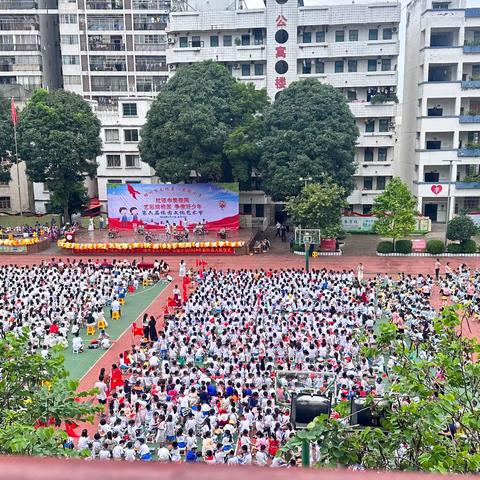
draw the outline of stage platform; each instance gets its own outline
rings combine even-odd
[[[241,229],[237,231],[227,231],[227,237],[224,241],[219,237],[217,232],[210,232],[205,235],[198,235],[190,234],[189,239],[183,242],[177,242],[167,238],[165,232],[151,231],[147,232],[154,237],[151,242],[146,242],[145,237],[132,231],[119,231],[117,238],[109,238],[107,229],[96,229],[92,233],[83,228],[76,232],[75,241],[59,240],[58,244],[60,248],[69,250],[75,254],[101,254],[138,253],[144,255],[202,255],[206,254],[221,255],[247,255],[253,247],[258,230],[254,229]]]

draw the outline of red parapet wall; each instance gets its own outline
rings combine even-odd
[[[267,467],[225,466],[221,465],[183,464],[179,465],[153,462],[109,462],[60,459],[33,457],[0,457],[0,468],[3,478],[10,480],[158,480],[223,480],[227,478],[231,480],[263,480],[267,477],[271,480],[419,480],[460,480],[478,480],[475,476],[466,476],[430,475],[418,473],[397,473],[387,472],[314,469],[275,469]]]

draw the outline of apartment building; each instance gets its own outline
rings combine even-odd
[[[7,97],[14,97],[17,105],[21,106],[28,96],[36,89],[42,87],[57,88],[61,86],[61,76],[58,32],[55,0],[0,0],[0,92]],[[0,211],[11,213],[34,210],[33,201],[31,193],[31,185],[27,180],[24,163],[20,161],[18,178],[15,165],[11,170],[11,181],[0,183]],[[21,197],[21,207],[18,185],[20,181]]]
[[[140,160],[138,149],[139,132],[145,121],[147,112],[152,100],[167,80],[168,76],[165,54],[166,46],[166,28],[171,0],[59,0],[58,6],[63,85],[65,89],[79,94],[89,101],[102,124],[103,153],[97,160],[99,164],[96,183],[90,189],[90,196],[98,196],[102,206],[106,203],[106,186],[108,182],[154,182],[154,171]]]
[[[240,81],[253,83],[257,88],[266,88],[271,100],[292,82],[299,79],[314,78],[333,85],[345,95],[360,131],[355,157],[357,168],[355,179],[355,190],[349,198],[351,209],[359,213],[369,213],[375,197],[384,189],[390,178],[400,172],[396,151],[395,119],[397,112],[397,100],[400,6],[396,1],[359,0],[354,2],[343,0],[320,0],[313,6],[304,6],[301,0],[265,0],[265,8],[247,9],[243,1],[229,2],[219,0],[178,2],[175,11],[171,11],[168,32],[167,64],[171,75],[184,65],[208,59],[220,62]]]
[[[404,169],[403,173],[418,199],[418,210],[436,222],[444,222],[461,211],[479,211],[480,176],[480,8],[465,8],[465,0],[412,0],[407,11],[407,36],[405,64],[404,104],[403,109],[401,159]]]

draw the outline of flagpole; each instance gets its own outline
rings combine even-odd
[[[20,181],[20,174],[18,156],[18,150],[17,135],[16,126],[17,120],[16,109],[13,97],[12,98],[11,110],[12,117],[12,121],[14,129],[14,134],[15,156],[16,163],[17,185],[19,202],[20,212],[21,224],[23,229],[23,212],[21,192]]]

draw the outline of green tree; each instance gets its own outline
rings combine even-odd
[[[469,240],[472,236],[476,235],[477,231],[476,227],[473,221],[470,217],[465,214],[462,214],[455,217],[448,222],[447,229],[447,239],[454,241],[458,241],[462,244]]]
[[[415,341],[403,334],[399,334],[395,325],[388,323],[382,325],[374,348],[363,348],[363,353],[373,358],[381,354],[395,357],[396,363],[389,374],[391,385],[385,396],[385,405],[375,407],[376,414],[383,415],[380,428],[369,427],[361,428],[349,426],[349,402],[341,402],[335,407],[338,419],[323,415],[316,418],[305,431],[300,432],[282,448],[285,456],[295,452],[304,440],[318,443],[321,465],[346,467],[359,464],[368,469],[385,470],[401,470],[439,472],[477,473],[480,467],[480,411],[478,400],[480,393],[480,363],[474,360],[480,351],[478,341],[457,335],[462,321],[454,307],[448,307],[433,322],[434,334]],[[445,432],[453,422],[459,428],[453,439]],[[377,404],[371,397],[366,403],[367,407]]]
[[[353,116],[342,94],[332,86],[323,84],[313,78],[293,83],[281,93],[264,115],[264,132],[261,144],[261,160],[259,166],[263,187],[276,200],[281,200],[298,194],[302,188],[301,177],[310,176],[316,181],[328,177],[345,189],[346,194],[350,193],[353,187],[352,177],[355,171],[354,150],[358,132]]]
[[[14,153],[14,131],[11,116],[10,102],[0,93],[0,181],[8,181],[11,179],[10,170]]]
[[[79,95],[64,91],[49,91],[40,89],[33,94],[22,113],[18,127],[20,155],[26,162],[28,176],[32,181],[45,183],[52,194],[54,203],[62,205],[65,221],[70,221],[71,201],[79,191],[78,183],[83,183],[87,177],[93,178],[97,169],[96,157],[101,153],[100,124],[88,103]]]
[[[242,160],[246,152],[232,152],[229,157],[225,154],[224,145],[231,133],[246,122],[251,122],[254,115],[263,110],[268,102],[265,90],[255,90],[254,85],[241,83],[233,77],[223,65],[212,61],[205,61],[181,68],[162,90],[153,103],[147,115],[147,121],[141,132],[140,152],[143,160],[154,168],[157,174],[163,181],[178,182],[191,180],[190,175],[193,171],[201,175],[201,181],[245,181],[252,166]]]
[[[67,438],[64,421],[72,421],[76,422],[93,421],[94,415],[98,408],[85,399],[95,394],[94,390],[77,392],[79,381],[69,379],[63,364],[64,360],[60,350],[52,349],[49,357],[43,358],[39,353],[31,353],[28,330],[24,330],[18,338],[10,333],[0,340],[0,454],[43,455],[69,456],[76,455],[75,451],[62,449],[62,443]],[[56,425],[49,425],[52,420]]]
[[[373,214],[378,218],[375,224],[375,230],[379,234],[393,239],[394,245],[396,240],[412,233],[415,228],[415,219],[417,202],[405,183],[399,178],[395,177],[387,185],[384,192],[375,199],[373,207]]]
[[[295,225],[300,225],[305,228],[316,228],[321,229],[322,237],[333,237],[342,231],[340,220],[341,214],[343,210],[347,205],[345,198],[345,189],[328,179],[323,183],[313,183],[305,186],[301,192],[295,197],[290,198],[287,202],[285,208],[287,212],[292,218]]]

